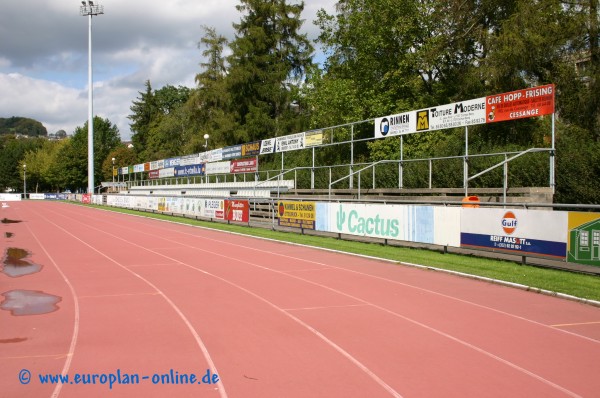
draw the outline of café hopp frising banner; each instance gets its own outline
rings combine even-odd
[[[459,102],[413,111],[390,115],[375,119],[375,138],[384,138],[390,136],[410,134],[420,132],[431,131],[518,119],[554,114],[555,85],[549,85],[541,86]]]

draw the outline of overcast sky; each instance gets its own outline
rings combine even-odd
[[[95,3],[103,5],[105,14],[93,18],[94,114],[107,119],[118,126],[123,140],[130,140],[129,116],[132,103],[144,89],[145,80],[150,80],[153,88],[158,89],[166,85],[195,87],[194,76],[200,72],[201,52],[197,45],[204,33],[202,26],[210,26],[229,39],[233,38],[232,22],[239,22],[241,16],[236,9],[239,0],[104,0]],[[22,116],[40,121],[51,134],[62,129],[70,135],[87,121],[88,41],[88,18],[79,15],[81,1],[51,0],[4,0],[0,13],[0,117]],[[305,0],[304,23],[303,30],[313,40],[318,33],[313,23],[318,9],[325,7],[331,14],[336,0]]]

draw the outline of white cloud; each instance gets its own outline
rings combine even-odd
[[[232,22],[239,22],[241,14],[236,10],[237,0],[97,0],[104,8],[105,14],[93,18],[94,108],[94,113],[115,123],[121,132],[122,139],[127,140],[130,136],[128,117],[132,103],[144,89],[145,80],[150,80],[153,88],[159,88],[167,84],[193,86],[195,75],[200,72],[201,52],[196,46],[203,34],[202,25],[214,27],[218,33],[232,40],[233,36]],[[70,134],[87,120],[87,19],[79,15],[79,2],[70,2],[47,0],[6,1],[0,14],[0,91],[0,117],[20,116],[33,118],[42,122],[50,134],[62,128]],[[333,10],[334,0],[307,0],[302,18],[306,20],[303,28],[313,40],[317,35],[317,29],[313,24],[318,8]]]
[[[3,117],[18,116],[33,118],[43,123],[50,134],[60,129],[64,129],[68,133],[72,133],[75,127],[82,124],[81,118],[76,115],[87,115],[87,102],[81,90],[66,87],[54,82],[32,78],[16,73],[0,74],[0,107]]]

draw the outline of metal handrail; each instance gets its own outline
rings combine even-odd
[[[549,152],[553,150],[546,148],[531,148],[524,151],[516,153],[516,155],[488,168],[472,176],[467,178],[467,182],[478,177],[496,168],[508,163],[513,160],[527,153],[540,152]],[[511,152],[505,153],[507,154]]]
[[[329,183],[328,192],[328,198],[330,201],[331,197],[331,189],[332,185],[349,178],[354,176],[355,174],[360,173],[365,170],[376,166],[377,164],[390,163],[399,162],[396,160],[381,160],[376,162],[375,162],[365,167],[351,173],[350,174],[339,179]],[[359,199],[360,197],[360,185],[359,183],[358,191]]]

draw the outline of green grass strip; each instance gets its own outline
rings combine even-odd
[[[245,226],[198,220],[161,214],[112,207],[89,205],[91,206],[127,214],[142,215],[146,217],[198,226],[276,240],[313,246],[396,261],[416,264],[464,273],[523,285],[591,300],[600,301],[600,276],[589,275],[567,271],[542,268],[509,261],[490,259],[458,254],[444,253],[423,249],[419,249],[343,240],[339,240],[334,238],[275,231],[263,228],[252,228]]]

